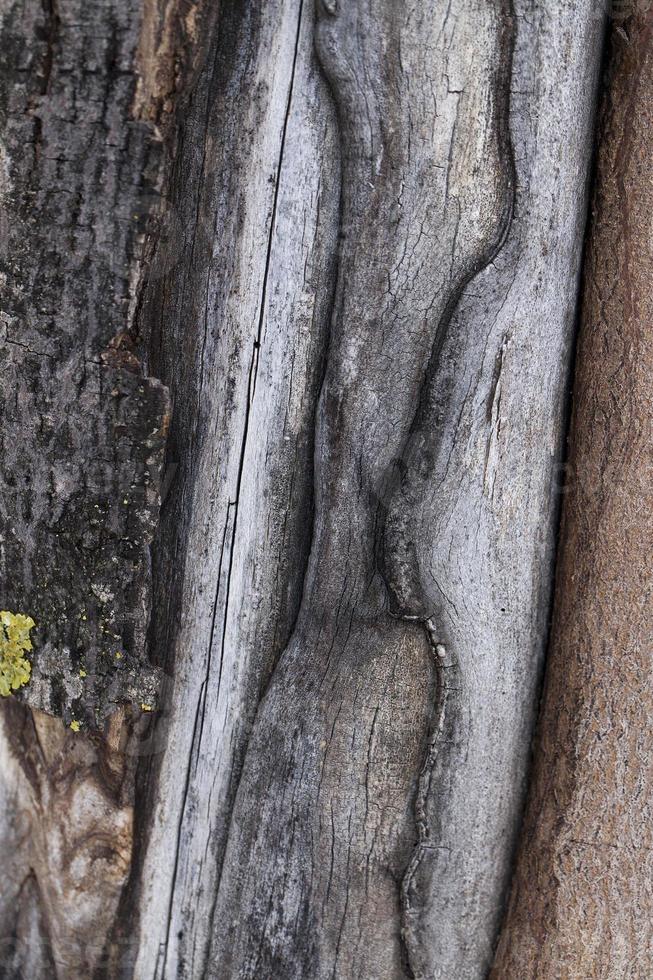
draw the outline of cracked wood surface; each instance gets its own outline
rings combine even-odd
[[[647,3],[613,31],[599,132],[598,172],[588,243],[570,439],[567,491],[565,496],[551,653],[548,662],[532,787],[509,909],[492,976],[502,980],[559,977],[584,978],[649,977],[653,969],[653,930],[651,916],[653,773],[651,651],[653,640],[652,560],[649,534],[653,509],[652,444],[653,317],[651,219],[653,196],[650,179],[653,115],[653,11]]]
[[[505,8],[454,3],[423,28],[383,3],[372,28],[357,4],[341,10],[346,23],[320,9],[319,46],[333,92],[341,85],[337,119],[312,53],[312,5],[281,2],[254,11],[247,5],[226,6],[218,26],[212,70],[198,85],[184,130],[175,191],[194,249],[143,307],[143,316],[164,324],[152,362],[176,395],[170,452],[179,460],[156,562],[162,599],[159,648],[169,648],[172,692],[164,719],[167,742],[148,770],[141,806],[144,838],[125,905],[138,916],[136,976],[407,976],[407,954],[422,977],[483,977],[492,955],[520,812],[546,624],[565,386],[575,304],[601,25],[591,4],[516,4],[510,123],[517,173],[514,222],[502,250],[454,302],[480,255],[490,258],[503,230],[509,163],[497,169],[499,127],[492,114]],[[458,663],[456,738],[438,744],[437,653]],[[317,428],[313,552],[305,579],[311,505],[313,420],[331,305],[335,312]],[[455,247],[456,196],[465,197],[470,241]],[[430,626],[389,616],[389,581],[400,613],[435,614]],[[469,98],[471,137],[446,142]],[[487,127],[472,126],[474,98],[479,100]],[[333,292],[338,220],[340,276]],[[433,846],[416,850],[423,825]],[[478,204],[471,173],[488,200]],[[446,78],[446,56],[460,75]]]
[[[424,628],[429,599],[416,584],[421,569],[408,567],[413,532],[402,495],[390,496],[386,485],[402,464],[431,359],[464,281],[492,258],[505,231],[512,205],[512,170],[507,152],[506,111],[512,27],[507,6],[472,2],[428,14],[422,4],[317,6],[316,40],[318,57],[328,79],[338,114],[342,167],[340,243],[327,366],[316,418],[315,512],[311,553],[297,622],[256,716],[234,808],[214,916],[209,970],[239,976],[399,978],[423,967],[413,960],[412,920],[405,920],[407,948],[401,947],[399,887],[415,838],[414,794],[426,736],[438,713],[436,665],[430,632]],[[377,568],[379,538],[392,520],[392,530],[383,548],[382,572]]]
[[[162,716],[163,739],[145,766],[151,776],[142,810],[147,839],[128,902],[139,913],[137,976],[202,976],[205,970],[211,920],[233,800],[246,743],[260,697],[297,614],[312,520],[313,417],[323,366],[328,314],[331,302],[339,201],[338,162],[332,110],[312,55],[312,5],[272,1],[264,5],[236,4],[223,8],[206,71],[194,92],[173,178],[172,199],[188,232],[189,248],[172,271],[168,286],[146,297],[142,315],[155,325],[152,361],[172,391],[175,405],[169,455],[180,463],[163,514],[162,534],[154,559],[160,615],[154,645],[169,652],[170,693]]]
[[[97,14],[117,21],[139,68],[127,72],[130,100],[115,105],[111,117],[124,136],[97,142],[98,153],[121,159],[138,186],[120,185],[126,209],[148,216],[164,193],[162,222],[121,284],[126,305],[106,304],[115,323],[105,343],[129,327],[148,372],[169,389],[173,410],[167,449],[167,494],[154,547],[150,657],[165,679],[155,733],[128,751],[121,726],[121,786],[130,787],[134,762],[141,758],[136,795],[122,789],[103,821],[121,828],[98,927],[52,929],[42,894],[62,880],[53,845],[50,864],[24,847],[15,850],[19,931],[26,956],[36,935],[58,935],[33,961],[15,961],[32,976],[105,975],[145,978],[328,977],[483,977],[495,940],[519,816],[546,621],[564,392],[576,290],[600,25],[590,2],[515,0],[454,0],[433,10],[420,2],[323,3],[281,0],[258,4],[233,0],[204,8],[111,0]],[[16,742],[6,752],[5,787],[22,786],[8,816],[29,796],[26,763],[15,771]],[[169,165],[131,151],[132,132],[174,155]],[[87,11],[78,29],[100,46],[112,32]],[[84,248],[91,269],[101,247],[89,237]],[[132,255],[129,235],[116,250],[121,261]],[[55,760],[62,732],[47,727]],[[123,862],[133,822],[133,865]],[[52,72],[61,53],[49,31]],[[9,745],[13,716],[6,716],[3,748]],[[72,942],[75,960],[68,966],[61,949]],[[94,211],[85,235],[102,226]]]
[[[539,678],[546,639],[567,375],[583,234],[596,79],[600,59],[602,26],[591,4],[563,4],[554,9],[534,3],[516,3],[510,122],[516,169],[516,198],[510,233],[494,262],[465,289],[441,352],[434,404],[440,436],[428,492],[419,517],[418,554],[435,596],[440,598],[440,637],[458,661],[462,691],[461,722],[456,743],[436,761],[428,802],[432,846],[426,851],[419,891],[420,918],[419,941],[426,959],[425,977],[483,977],[490,965],[512,864],[512,853],[520,821]]]

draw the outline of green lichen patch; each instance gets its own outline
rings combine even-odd
[[[0,611],[0,696],[6,696],[24,686],[29,682],[31,674],[31,663],[24,655],[33,649],[30,637],[30,632],[36,625],[31,617],[21,614],[14,614],[8,611]]]

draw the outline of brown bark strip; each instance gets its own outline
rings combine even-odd
[[[138,75],[134,100],[134,113],[137,118],[151,121],[159,126],[165,126],[178,113],[184,97],[188,95],[200,66],[221,4],[202,0],[142,0],[142,19],[137,56]]]
[[[635,13],[613,32],[601,123],[597,182],[589,240],[570,439],[569,483],[564,503],[553,632],[532,787],[508,913],[492,973],[494,980],[561,977],[576,980],[650,977],[653,972],[653,837],[653,688],[651,662],[653,639],[653,555],[650,532],[653,509],[653,306],[652,187],[650,178],[653,155],[653,12],[638,4]]]

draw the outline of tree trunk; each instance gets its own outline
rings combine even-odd
[[[653,200],[649,174],[653,123],[653,11],[641,10],[613,33],[600,130],[598,173],[585,274],[584,296],[570,444],[569,481],[565,502],[552,643],[533,783],[508,916],[492,977],[505,978],[584,977],[588,978],[649,977],[653,960],[653,928],[651,922],[651,811],[653,807],[651,646],[653,641],[652,562],[649,529],[653,507],[651,383],[653,379],[651,211]]]
[[[3,370],[2,575],[4,609],[34,618],[31,679],[3,706],[1,747],[6,881],[0,898],[1,976],[359,980],[485,977],[496,941],[520,819],[548,620],[558,488],[602,28],[593,0],[453,0],[448,4],[282,0],[191,5],[167,1],[4,0],[0,43],[8,55],[2,73]]]

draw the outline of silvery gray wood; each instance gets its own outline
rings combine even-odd
[[[430,728],[438,724],[438,628],[432,629],[432,601],[415,555],[412,509],[429,456],[429,438],[421,438],[433,366],[463,284],[495,255],[511,218],[513,185],[507,129],[507,103],[512,27],[506,5],[471,2],[427,13],[423,5],[317,6],[317,56],[328,78],[337,109],[342,151],[342,209],[339,265],[326,373],[316,418],[315,515],[312,546],[297,623],[275,670],[255,721],[234,808],[213,925],[210,972],[242,977],[404,977],[412,955],[411,907],[400,905],[400,888],[415,841],[414,793]],[[454,699],[443,737],[457,723]],[[405,949],[399,932],[402,917],[407,931]]]
[[[161,515],[153,553],[150,657],[166,678],[155,731],[113,765],[122,787],[105,811],[94,802],[74,834],[117,832],[116,867],[97,882],[103,915],[89,902],[80,933],[73,902],[58,909],[59,949],[77,937],[72,971],[90,972],[104,958],[108,974],[142,978],[207,977],[477,978],[485,975],[498,928],[521,807],[547,620],[557,482],[584,215],[602,21],[588,1],[454,0],[446,4],[323,1],[226,2],[205,18],[172,2],[113,3],[130,60],[124,80],[111,60],[101,62],[97,85],[115,70],[122,95],[110,118],[131,138],[75,148],[100,173],[114,155],[126,173],[120,208],[163,213],[163,231],[142,244],[112,237],[112,262],[131,262],[122,304],[106,304],[101,349],[127,325],[139,339],[143,373],[170,391],[172,410]],[[49,887],[70,886],[48,841],[63,829],[71,790],[82,813],[108,764],[80,741],[79,774],[37,822],[43,847],[15,852],[17,866],[0,911],[27,938],[47,935],[53,902],[32,886],[30,860]],[[1,736],[6,847],[16,848],[15,814],[32,807],[26,746],[35,744],[7,711]],[[35,715],[47,762],[36,784],[51,790],[68,746],[51,722]],[[78,17],[79,43],[107,35],[103,9]],[[35,957],[19,967],[48,976],[53,944],[22,943]],[[78,305],[97,301],[94,275],[77,282]],[[44,35],[45,66],[65,56],[53,31]],[[18,0],[22,32],[45,14]],[[61,237],[45,213],[37,219],[38,236]],[[91,262],[95,250],[84,223],[78,232]],[[71,4],[60,0],[57,13],[76,25]],[[104,184],[84,191],[100,210]],[[183,72],[191,72],[195,85],[180,99]],[[130,781],[140,759],[133,809]]]
[[[433,772],[427,809],[433,847],[426,847],[417,887],[414,933],[418,978],[485,977],[497,937],[522,808],[543,655],[546,647],[557,514],[561,487],[566,395],[582,249],[597,80],[603,25],[592,4],[515,4],[517,30],[511,91],[511,132],[515,157],[517,193],[511,231],[497,258],[468,286],[455,315],[441,355],[435,416],[441,420],[437,456],[418,524],[419,554],[438,607],[439,635],[460,666],[461,716],[455,744],[441,754]]]
[[[169,742],[157,774],[155,810],[141,872],[138,976],[194,976],[208,968],[209,976],[404,976],[409,964],[417,976],[483,976],[496,935],[519,816],[546,628],[564,404],[582,239],[601,24],[590,4],[546,7],[524,2],[511,20],[502,7],[455,3],[418,29],[409,19],[400,52],[412,89],[383,82],[397,35],[396,9],[379,5],[373,25],[342,8],[343,24],[322,9],[320,55],[332,86],[329,97],[310,57],[312,11],[304,6],[293,80],[289,69],[300,7],[267,6],[247,70],[268,74],[266,126],[227,129],[226,144],[245,156],[229,189],[207,150],[204,195],[233,194],[225,207],[245,213],[241,232],[224,231],[214,273],[210,240],[200,274],[209,295],[206,343],[196,361],[203,384],[195,441],[215,462],[195,467],[191,495],[180,475],[171,508],[191,543],[177,552],[184,575],[174,600],[176,665],[168,722]],[[278,560],[279,525],[293,516],[287,481],[287,403],[298,406],[305,432],[311,427],[317,386],[276,354],[253,351],[262,296],[304,293],[304,272],[292,259],[317,219],[316,185],[335,195],[338,131],[343,149],[340,266],[325,385],[317,418],[316,507],[312,556],[304,579],[307,540],[299,521]],[[502,32],[515,34],[510,123],[516,174],[513,224],[499,253],[512,167],[490,105],[502,103],[497,71]],[[279,190],[266,198],[276,231],[247,232],[258,189],[284,145]],[[234,84],[210,117],[208,145],[229,125],[251,80],[235,56]],[[237,310],[254,302],[244,355],[229,355],[222,331],[231,288]],[[224,284],[225,243],[232,241],[255,286],[243,300],[241,279]],[[450,164],[469,222],[453,246],[457,214],[443,206]],[[291,471],[310,498],[309,435]],[[211,449],[204,428],[224,424],[235,448]],[[450,130],[464,87],[470,116],[457,143]],[[277,320],[284,356],[290,357],[296,322]],[[229,35],[231,52],[249,51],[251,24]],[[185,328],[193,317],[171,288],[168,302]],[[333,278],[327,273],[319,286],[323,331]],[[329,255],[335,235],[333,212],[320,234]],[[413,156],[399,135],[414,126],[420,140]],[[450,726],[438,740],[439,709],[446,696]],[[411,229],[411,209],[421,206],[425,235]],[[268,301],[262,330],[273,336],[275,307]],[[267,691],[253,726],[251,691]],[[449,50],[451,74],[428,46],[429,30],[436,51]],[[368,107],[356,79],[375,79]],[[190,368],[184,406],[198,396]],[[399,258],[411,272],[387,282]],[[437,121],[422,93],[426,85],[439,110]],[[437,356],[420,388],[434,339]],[[475,275],[448,319],[467,275]],[[223,370],[237,362],[236,386]],[[174,387],[172,358],[163,379]],[[225,419],[225,390],[235,407]],[[252,400],[250,364],[258,371]]]
[[[142,315],[154,323],[153,371],[170,382],[173,399],[171,459],[179,465],[162,515],[161,544],[155,557],[162,613],[155,643],[171,651],[170,690],[162,720],[165,733],[151,745],[156,783],[143,811],[153,810],[140,874],[137,976],[202,976],[231,807],[253,718],[274,662],[285,645],[298,607],[312,524],[313,418],[323,368],[329,309],[332,301],[339,203],[339,165],[333,109],[313,56],[311,4],[277,2],[234,10],[222,19],[212,53],[214,68],[201,79],[190,106],[190,139],[182,143],[171,195],[179,228],[188,228],[188,245],[170,272],[171,288],[160,291],[155,284]],[[205,146],[191,136],[206,133]]]

